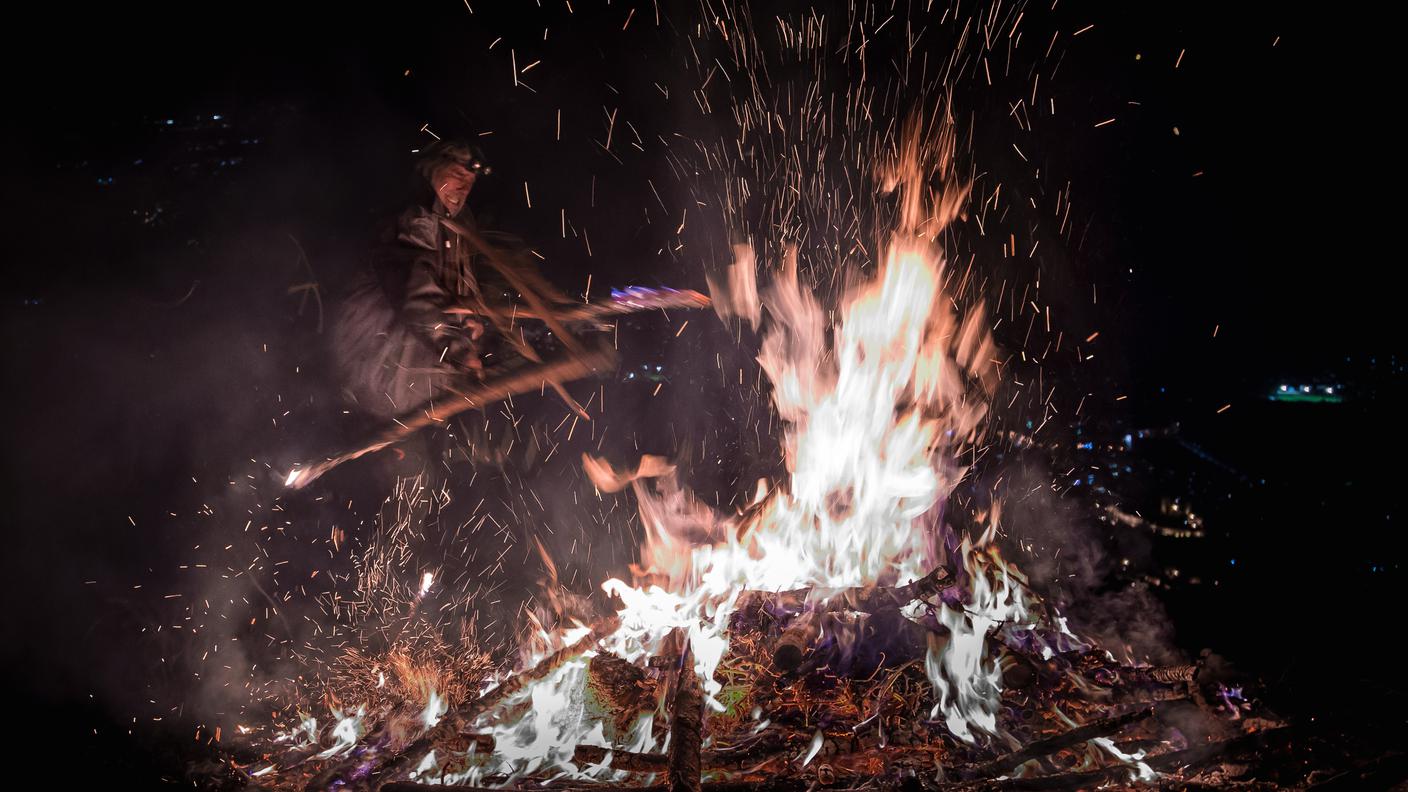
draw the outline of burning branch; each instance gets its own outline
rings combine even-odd
[[[533,391],[546,382],[570,381],[610,367],[616,358],[610,346],[601,346],[582,353],[526,367],[491,382],[481,383],[465,378],[446,388],[451,397],[406,414],[375,433],[321,460],[297,467],[288,476],[284,484],[293,489],[301,489],[339,465],[403,441],[426,427],[440,424],[459,413],[516,395]]]
[[[703,692],[695,669],[693,651],[687,640],[677,670],[676,684],[671,709],[669,760],[669,792],[700,792],[701,776],[701,746],[702,740]]]

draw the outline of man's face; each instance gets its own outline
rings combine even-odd
[[[458,215],[463,207],[476,179],[476,174],[458,163],[450,163],[439,167],[434,171],[432,182],[437,196],[442,204],[452,216]]]

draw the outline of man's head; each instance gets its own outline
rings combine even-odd
[[[417,162],[417,170],[429,183],[439,201],[452,217],[460,213],[477,178],[490,172],[481,150],[476,146],[461,140],[438,140],[423,151]]]

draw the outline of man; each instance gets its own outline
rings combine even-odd
[[[362,413],[381,422],[394,418],[439,395],[449,378],[482,371],[479,344],[484,325],[464,314],[446,313],[481,296],[480,274],[475,271],[473,253],[462,238],[445,230],[441,217],[473,229],[474,221],[465,204],[476,180],[490,171],[478,147],[462,141],[442,140],[428,147],[417,161],[416,170],[424,180],[424,196],[401,213],[392,226],[385,230],[373,255],[370,270],[361,274],[347,295],[332,331],[334,358],[346,395]]]
[[[569,301],[543,280],[523,243],[507,235],[481,231],[465,204],[477,180],[491,172],[478,147],[464,141],[444,140],[429,146],[416,161],[423,194],[384,231],[366,272],[361,274],[347,295],[332,327],[333,358],[344,394],[368,423],[385,426],[429,403],[458,398],[446,389],[463,390],[476,379],[506,375],[540,358],[532,343],[555,347],[559,339],[533,323],[525,327],[514,305],[525,299],[544,308]],[[531,462],[542,451],[535,432],[526,441],[515,425],[504,427],[477,420],[456,419],[460,445],[474,460],[501,464],[516,445],[522,462]],[[434,457],[444,454],[444,437],[425,438],[423,434],[413,441],[400,444],[389,458],[398,477],[418,475]]]
[[[469,390],[482,377],[488,380],[525,364],[493,317],[511,316],[520,291],[510,287],[503,271],[511,267],[516,282],[533,287],[538,277],[524,246],[502,235],[481,232],[466,205],[475,183],[490,171],[479,148],[463,141],[445,140],[428,147],[416,161],[422,195],[385,228],[366,268],[346,295],[331,329],[332,354],[344,393],[362,420],[372,427],[388,427],[432,401],[442,406],[457,397],[446,389]],[[395,488],[376,507],[382,531],[367,540],[399,548],[384,555],[398,579],[420,581],[428,571],[436,580],[481,581],[493,579],[488,568],[466,574],[479,556],[448,553],[445,541],[479,513],[494,516],[491,526],[515,526],[518,519],[511,501],[517,492],[519,508],[527,508],[522,486],[509,484],[523,465],[505,465],[512,448],[517,463],[529,450],[538,455],[538,432],[501,417],[498,404],[492,411],[458,415],[435,430],[415,432],[378,454],[369,473],[378,479],[372,487],[358,487],[353,492],[384,498],[387,483]],[[454,457],[489,466],[484,476],[450,477],[447,462]],[[498,624],[511,624],[510,616],[485,603],[479,611],[496,614]],[[486,505],[482,494],[503,493]],[[461,541],[460,551],[478,545]]]

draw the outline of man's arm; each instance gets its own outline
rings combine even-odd
[[[483,330],[482,325],[471,320],[464,322],[464,326],[452,319],[446,311],[458,302],[438,278],[434,259],[430,256],[418,256],[412,263],[407,278],[405,296],[400,313],[401,319],[421,341],[434,351],[440,361],[458,369],[481,369],[477,341]]]

